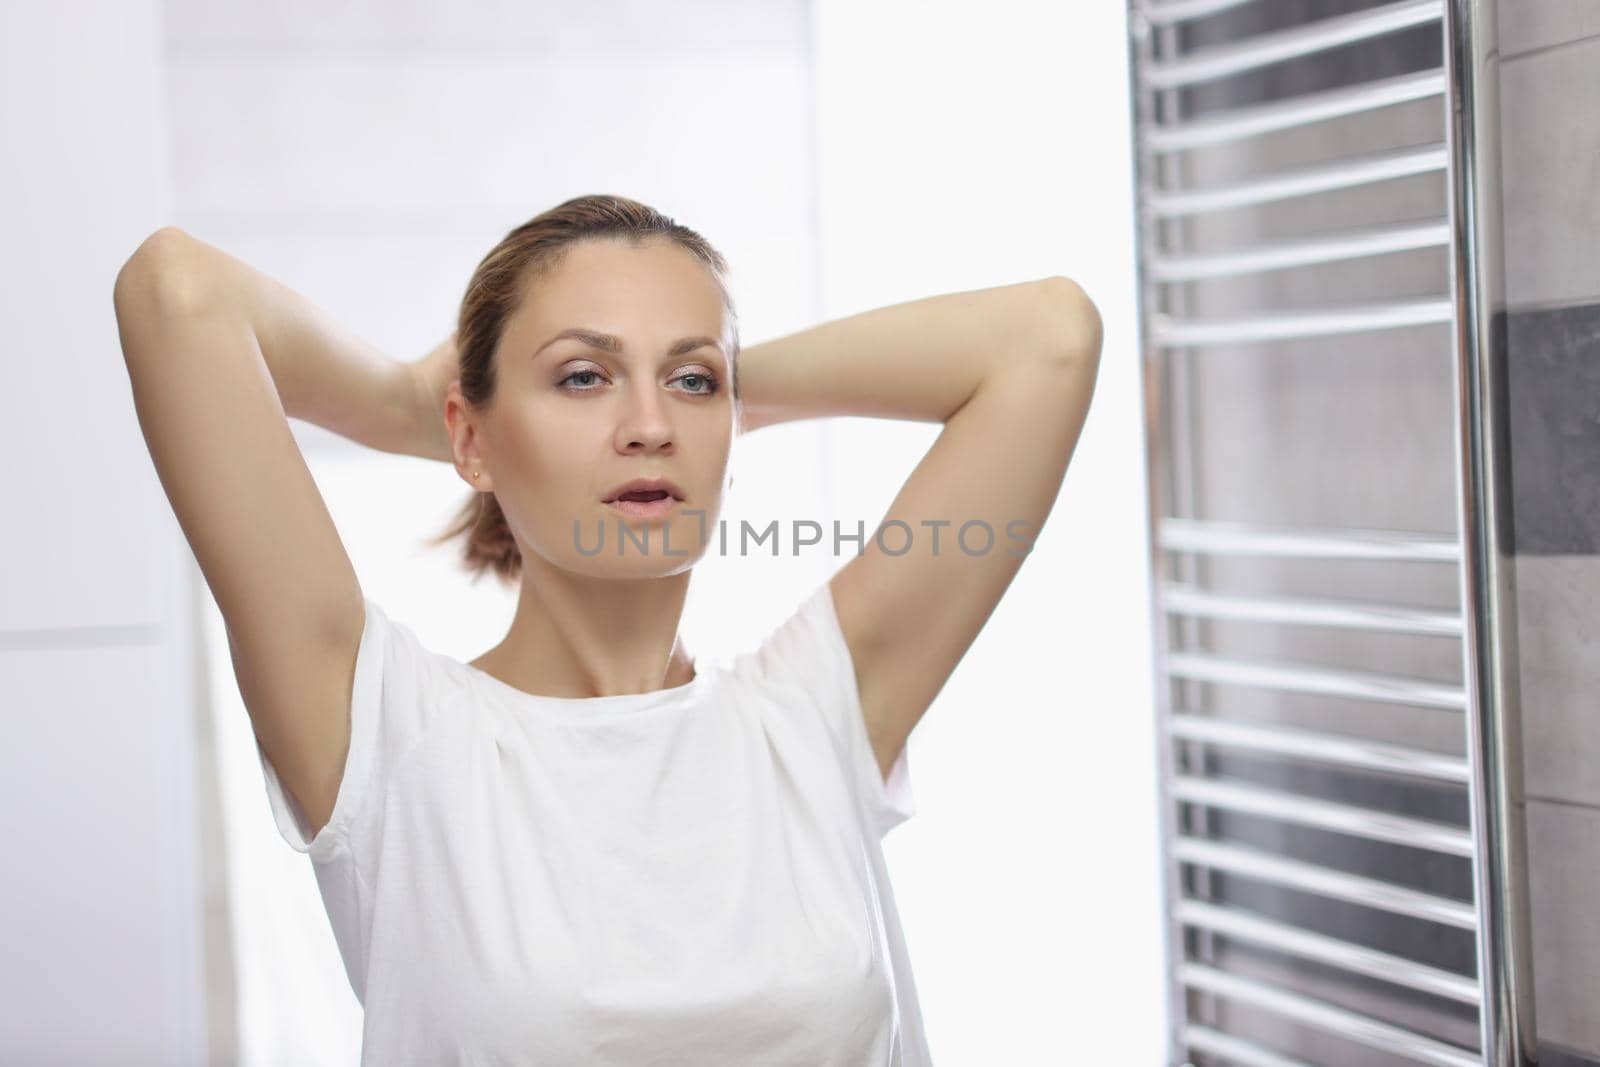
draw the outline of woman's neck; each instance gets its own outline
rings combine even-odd
[[[691,577],[688,572],[661,577],[633,579],[597,579],[549,567],[524,573],[518,606],[505,639],[470,663],[503,682],[528,693],[564,698],[582,698],[645,693],[689,683],[696,672],[677,634]]]

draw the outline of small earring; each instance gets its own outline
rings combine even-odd
[[[472,476],[477,479],[481,475],[481,471],[475,471]]]

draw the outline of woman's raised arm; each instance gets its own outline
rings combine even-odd
[[[285,417],[303,417],[375,448],[401,452],[416,435],[419,403],[413,374],[342,331],[302,297],[226,253],[170,226],[147,238],[125,263],[114,284],[114,306],[137,415],[163,488],[226,622],[236,676],[261,746],[316,830],[332,812],[349,743],[349,710],[356,654],[364,625],[363,597],[353,568]]]
[[[739,369],[747,430],[808,416],[857,415],[943,422],[944,428],[903,485],[876,530],[869,530],[860,554],[839,569],[830,582],[839,622],[853,659],[868,734],[885,778],[914,727],[999,603],[1054,504],[1087,414],[1097,374],[1102,337],[1099,311],[1080,286],[1062,276],[1037,281],[934,296],[859,313],[742,350]]]

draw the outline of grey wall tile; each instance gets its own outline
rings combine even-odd
[[[1508,376],[1514,541],[1518,556],[1600,553],[1600,303],[1592,305],[1510,313],[1508,320]]]
[[[1555,1043],[1585,1056],[1600,1056],[1600,914],[1593,906],[1595,887],[1600,884],[1600,809],[1534,801],[1527,806],[1537,1032],[1541,1042]]]
[[[1525,790],[1529,796],[1600,806],[1600,699],[1600,618],[1594,607],[1600,600],[1600,556],[1531,557],[1521,555],[1516,559],[1519,657]]]
[[[1529,306],[1593,302],[1600,297],[1600,258],[1594,254],[1600,228],[1600,124],[1593,118],[1600,110],[1600,36],[1582,43],[1503,62],[1501,77],[1501,143],[1507,303],[1514,310]]]
[[[1501,56],[1507,58],[1534,49],[1578,40],[1600,34],[1600,4],[1592,0],[1500,0],[1498,15]]]

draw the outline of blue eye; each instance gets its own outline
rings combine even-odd
[[[558,384],[565,385],[573,379],[581,377],[598,378],[597,372],[590,370],[581,370],[571,373]],[[590,391],[590,387],[578,387],[578,391]]]
[[[690,389],[689,392],[701,395],[710,395],[716,393],[720,387],[718,381],[713,375],[697,373],[689,373],[679,377],[676,381],[681,382],[698,381],[704,383],[704,389]]]
[[[703,373],[692,372],[680,376],[673,381],[680,383],[691,383],[685,390],[692,395],[713,395],[720,389],[720,383],[714,375]],[[568,388],[572,391],[597,391],[598,385],[587,384],[589,379],[601,380],[600,373],[586,368],[570,373],[557,384]],[[576,379],[585,379],[585,384],[568,385]]]

